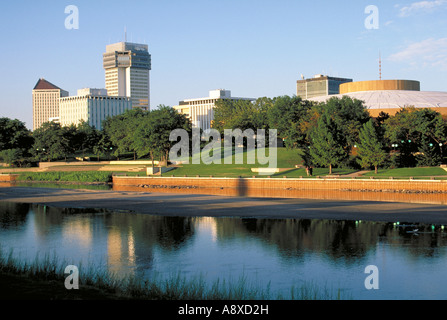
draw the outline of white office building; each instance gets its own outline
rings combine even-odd
[[[100,131],[102,128],[102,122],[108,118],[121,114],[132,108],[132,102],[129,97],[111,96],[107,96],[107,89],[95,89],[88,88],[78,90],[78,95],[62,98],[59,99],[59,121],[62,126],[69,126],[72,124],[79,125],[83,120]]]
[[[110,96],[122,96],[131,97],[133,108],[139,108],[146,110],[150,110],[150,82],[151,56],[148,51],[148,45],[122,42],[106,46],[106,51],[103,55],[103,64],[105,71],[105,86]]]
[[[200,128],[205,131],[211,129],[212,122],[214,119],[214,110],[216,101],[221,99],[254,101],[256,99],[249,98],[231,97],[231,91],[222,89],[217,90],[213,90],[209,92],[209,97],[194,99],[189,99],[181,101],[178,106],[174,106],[174,109],[185,115],[189,116],[193,126],[194,127]]]

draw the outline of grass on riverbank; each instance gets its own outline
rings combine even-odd
[[[112,182],[112,172],[92,171],[70,172],[65,172],[61,171],[59,172],[32,172],[20,173],[17,181],[27,182],[31,181],[46,182],[68,182],[91,183],[108,183]]]
[[[55,256],[46,255],[42,260],[37,258],[32,262],[23,262],[14,257],[12,251],[7,254],[0,249],[0,298],[4,299],[77,300],[178,300],[317,300],[342,300],[341,290],[334,292],[325,287],[321,288],[314,284],[309,284],[298,287],[292,287],[288,297],[281,293],[273,294],[269,287],[263,289],[248,282],[247,277],[242,276],[235,281],[217,280],[209,286],[201,275],[188,279],[179,273],[166,278],[154,277],[147,280],[142,280],[135,277],[120,277],[91,265],[85,268],[79,265],[79,290],[67,290],[64,285],[66,276],[65,267],[70,264],[59,261]]]
[[[447,178],[447,171],[439,167],[418,167],[416,168],[407,168],[385,169],[379,170],[377,174],[372,171],[363,175],[366,177],[383,177],[408,178],[412,177],[421,179],[426,178],[430,179],[432,177],[443,178]]]

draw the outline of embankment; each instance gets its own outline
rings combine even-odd
[[[113,190],[118,191],[145,191],[167,193],[204,194],[226,196],[234,196],[268,198],[295,198],[329,200],[378,201],[416,203],[447,204],[447,181],[437,180],[418,180],[338,179],[294,179],[246,178],[236,179],[232,178],[178,177],[135,177],[113,176]]]
[[[133,186],[155,188],[153,187],[184,188],[233,188],[244,189],[248,192],[252,189],[271,189],[294,190],[335,190],[381,192],[420,193],[447,193],[447,180],[399,180],[391,179],[387,180],[381,179],[289,179],[285,178],[281,179],[263,178],[221,178],[189,177],[141,177],[113,176],[113,184],[117,186]]]

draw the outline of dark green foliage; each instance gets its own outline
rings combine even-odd
[[[334,166],[339,165],[342,161],[346,159],[348,155],[343,147],[346,143],[346,139],[341,129],[340,129],[330,115],[325,111],[318,121],[317,125],[310,134],[310,155],[312,159],[312,162],[318,165],[329,167],[330,175]]]
[[[40,161],[48,161],[57,160],[65,157],[66,158],[69,153],[70,145],[69,135],[66,134],[66,130],[63,129],[60,124],[52,122],[46,122],[48,123],[43,123],[41,127],[37,129],[33,132],[34,142],[33,150],[36,158]]]
[[[105,133],[113,146],[113,153],[117,158],[122,154],[130,152],[134,152],[134,160],[136,157],[136,152],[133,147],[134,137],[134,133],[141,122],[147,115],[147,112],[141,110],[141,109],[136,108],[127,111],[123,114],[117,116],[111,117],[104,121],[103,125]]]
[[[387,157],[387,153],[386,153],[380,140],[379,141],[379,136],[374,125],[373,120],[371,120],[364,124],[359,134],[359,141],[358,148],[359,162],[362,167],[367,168],[373,166],[376,174],[378,171],[378,167],[384,163]]]
[[[135,150],[138,157],[143,157],[149,155],[153,162],[156,156],[165,161],[168,161],[168,154],[171,148],[176,142],[170,142],[170,136],[171,132],[177,129],[183,129],[187,131],[190,137],[191,129],[190,121],[185,116],[180,114],[175,109],[162,105],[156,109],[148,113],[143,117],[133,133],[132,138],[131,147]]]
[[[30,131],[26,127],[24,123],[18,120],[14,120],[7,118],[0,118],[0,161],[12,165],[24,166],[26,158],[30,156],[30,152],[34,141]]]

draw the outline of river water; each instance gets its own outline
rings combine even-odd
[[[316,220],[164,217],[130,213],[94,212],[60,209],[39,205],[19,204],[0,202],[0,243],[4,254],[13,249],[13,254],[22,260],[34,261],[37,256],[54,255],[70,264],[85,266],[93,264],[120,275],[132,275],[143,278],[156,274],[168,276],[179,273],[186,277],[191,278],[201,275],[210,283],[218,279],[232,281],[244,276],[249,282],[260,288],[269,288],[272,293],[281,292],[286,298],[291,288],[311,285],[342,293],[341,299],[447,299],[447,233],[442,226],[423,225],[412,222],[380,223],[373,222]],[[364,283],[369,275],[364,271],[370,264],[377,267],[375,282],[380,288],[368,290]],[[417,228],[419,233],[409,233]]]

